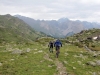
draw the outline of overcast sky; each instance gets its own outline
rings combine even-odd
[[[0,15],[9,14],[14,15],[18,14],[24,16],[30,17],[34,19],[40,19],[49,20],[53,19],[55,20],[65,17],[63,18],[67,18],[71,20],[79,20],[84,21],[95,22],[99,22],[100,24],[100,0],[0,0]]]

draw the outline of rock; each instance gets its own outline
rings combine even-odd
[[[21,50],[17,49],[16,49],[12,51],[12,54],[21,54],[23,52]]]
[[[44,51],[40,50],[38,52],[40,53]]]
[[[30,52],[30,48],[27,48],[26,52]]]
[[[77,67],[73,67],[74,71],[76,68]]]
[[[52,65],[48,65],[48,67],[52,67]]]
[[[85,64],[90,65],[95,67],[96,65],[96,63],[92,61],[90,61]]]
[[[12,61],[14,61],[14,59],[9,59]]]
[[[68,62],[66,61],[63,62],[66,64],[68,64]]]
[[[81,61],[77,61],[80,66],[82,63]]]
[[[97,75],[97,73],[95,72],[93,72],[93,75]]]
[[[0,63],[0,66],[2,66],[2,63]]]
[[[97,53],[93,53],[93,57],[97,57],[99,55]]]
[[[36,50],[38,49],[33,49]]]
[[[100,60],[97,60],[96,63],[99,67],[100,65]]]

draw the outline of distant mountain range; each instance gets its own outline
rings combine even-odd
[[[0,43],[5,42],[18,42],[16,43],[21,42],[29,42],[33,41],[37,38],[39,37],[46,36],[45,34],[38,32],[37,32],[30,26],[24,22],[24,21],[19,19],[19,18],[11,16],[12,15],[6,14],[8,15],[0,15]]]
[[[15,15],[15,17],[19,17],[17,18],[21,19],[36,30],[36,31],[40,31],[46,33],[48,35],[50,35],[54,37],[63,37],[72,35],[79,32],[83,30],[85,30],[93,28],[100,28],[100,24],[98,23],[91,23],[86,21],[82,21],[76,20],[77,21],[72,21],[67,18],[62,18],[58,20],[37,20],[27,17],[19,15]]]

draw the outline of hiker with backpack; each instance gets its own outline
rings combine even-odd
[[[60,40],[58,39],[57,39],[54,44],[54,46],[56,50],[56,55],[57,59],[60,52],[60,47],[62,47],[62,44]]]

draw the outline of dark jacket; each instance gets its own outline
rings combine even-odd
[[[50,41],[48,46],[50,47],[54,47],[53,46],[54,43]]]

